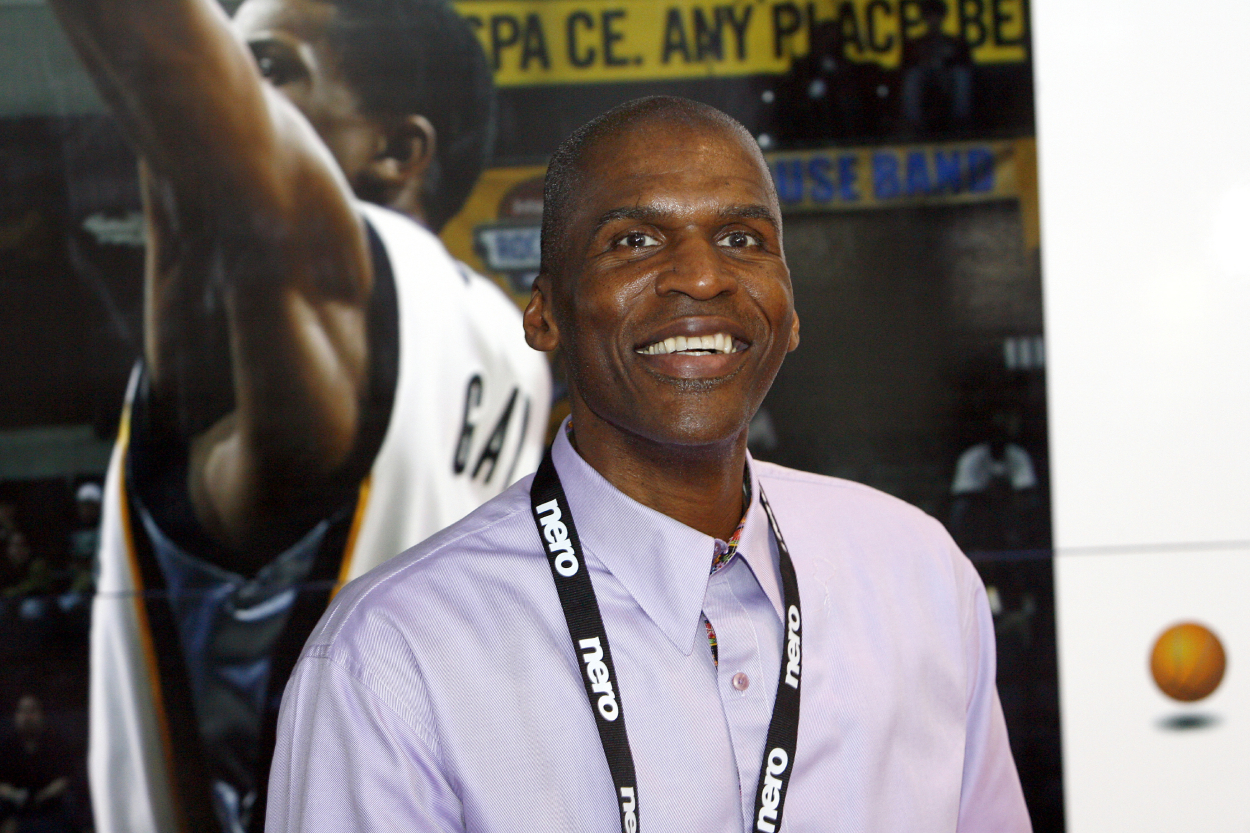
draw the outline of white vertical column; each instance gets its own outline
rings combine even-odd
[[[1050,428],[1067,825],[1070,832],[1203,830],[1250,831],[1250,806],[1243,797],[1250,780],[1250,59],[1250,5],[1243,0],[1205,0],[1188,4],[1102,0],[1038,0],[1033,4]],[[1149,652],[1158,633],[1181,619],[1202,622],[1221,638],[1229,660],[1221,686],[1206,700],[1186,705],[1163,696],[1149,673]]]

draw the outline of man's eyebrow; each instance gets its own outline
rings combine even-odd
[[[634,206],[610,209],[599,216],[592,234],[597,234],[607,224],[621,220],[654,223],[668,216],[668,212],[649,206]],[[764,204],[743,204],[722,207],[717,213],[718,219],[725,221],[751,219],[762,220],[777,228],[780,224],[774,211]]]
[[[605,212],[597,219],[592,236],[597,235],[604,226],[620,220],[628,220],[638,222],[653,222],[662,217],[665,213],[653,207],[639,206],[614,208]]]
[[[753,219],[762,220],[777,228],[780,224],[774,211],[766,205],[760,204],[745,204],[728,206],[720,210],[719,217],[724,220],[743,219]]]

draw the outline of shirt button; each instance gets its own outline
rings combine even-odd
[[[750,683],[749,677],[744,672],[736,672],[731,679],[732,686],[739,691],[744,691],[749,687]]]

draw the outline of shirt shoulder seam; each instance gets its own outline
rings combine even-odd
[[[420,743],[427,748],[445,774],[445,762],[441,749],[441,744],[432,728],[421,725],[416,725],[391,704],[405,701],[397,691],[378,675],[372,673],[362,664],[349,657],[344,657],[329,644],[320,644],[309,647],[300,661],[320,660],[337,667],[366,690],[374,701],[383,707],[412,732]],[[379,690],[384,690],[391,699],[391,703]]]
[[[311,643],[306,650],[310,650],[316,645],[332,646],[337,640],[338,636],[361,604],[381,587],[388,584],[402,574],[412,569],[471,535],[484,533],[501,523],[511,520],[521,510],[516,508],[483,525],[476,525],[445,541],[405,563],[394,565],[393,570],[385,570],[384,574],[378,576],[352,600],[348,604],[347,608],[338,615],[331,631],[325,634],[315,643]]]

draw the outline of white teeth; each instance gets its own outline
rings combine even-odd
[[[656,355],[683,352],[694,355],[725,354],[735,352],[733,337],[725,333],[717,333],[713,335],[695,336],[676,336],[667,338],[638,349],[637,352],[648,355]]]

